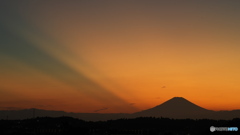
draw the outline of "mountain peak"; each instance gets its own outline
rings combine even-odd
[[[173,97],[172,99],[183,99],[186,100],[185,98],[182,97]],[[171,100],[171,99],[170,99]]]
[[[184,109],[195,108],[202,108],[198,106],[193,103],[182,97],[173,97],[172,99],[168,100],[167,101],[163,103],[156,107],[162,106],[160,107],[165,106],[168,108],[180,108]]]
[[[180,105],[186,104],[184,105],[189,104],[193,104],[193,103],[182,97],[174,97],[170,99],[159,105],[157,106],[161,106],[166,104],[170,105],[171,103],[171,107],[173,104],[173,106]]]
[[[175,98],[184,98],[182,97],[172,97]]]

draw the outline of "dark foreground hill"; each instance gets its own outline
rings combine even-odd
[[[41,118],[30,119],[22,120],[0,120],[0,134],[3,135],[206,135],[210,134],[213,135],[218,134],[222,135],[229,134],[240,134],[240,131],[217,131],[211,132],[210,129],[211,126],[218,127],[240,127],[240,119],[226,120],[214,120],[202,119],[198,120],[186,119],[178,119],[160,118],[146,117],[142,117],[131,119],[123,119],[93,122],[89,122],[69,117],[59,117],[57,118],[43,117]]]
[[[77,118],[88,121],[92,121],[107,120],[125,118],[147,117],[164,117],[178,119],[188,119],[186,118],[195,119],[216,119],[229,120],[235,118],[240,118],[240,110],[224,111],[214,111],[205,109],[181,97],[175,97],[155,107],[145,110],[131,114],[117,113],[108,114],[104,113],[71,113],[60,111],[55,111],[36,109],[14,110],[5,110],[0,111],[0,119],[9,119],[13,120],[22,119],[27,119],[37,117],[56,117],[67,116],[75,118]]]

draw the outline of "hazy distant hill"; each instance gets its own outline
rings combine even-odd
[[[227,119],[240,118],[240,110],[226,111],[214,111],[205,109],[196,105],[185,99],[181,97],[175,97],[155,107],[145,110],[131,114],[117,113],[108,114],[100,113],[71,113],[60,111],[54,111],[46,110],[34,109],[16,110],[0,111],[0,119],[26,119],[36,117],[46,117],[44,116],[52,117],[56,117],[67,116],[81,119],[89,121],[109,120],[112,119],[128,118],[141,117],[162,117],[180,119],[190,118],[193,119]]]
[[[36,109],[32,108],[34,109],[16,110],[4,110],[0,111],[0,119],[12,119],[10,120],[17,119],[27,119],[37,117],[56,117],[67,116],[75,118],[77,118],[88,121],[93,121],[106,120],[113,119],[126,118],[130,115],[129,114],[119,113],[110,113],[106,114],[102,113],[72,113],[61,111],[56,111],[46,110]]]

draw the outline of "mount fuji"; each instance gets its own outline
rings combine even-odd
[[[212,114],[216,111],[214,111],[205,109],[189,101],[182,97],[175,97],[155,107],[145,110],[132,114],[135,117],[164,117],[181,119],[182,118],[207,118]]]

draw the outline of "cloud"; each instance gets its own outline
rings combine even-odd
[[[104,108],[96,110],[93,112],[97,112],[109,109],[110,108]]]
[[[128,105],[135,105],[137,103],[131,103]]]

